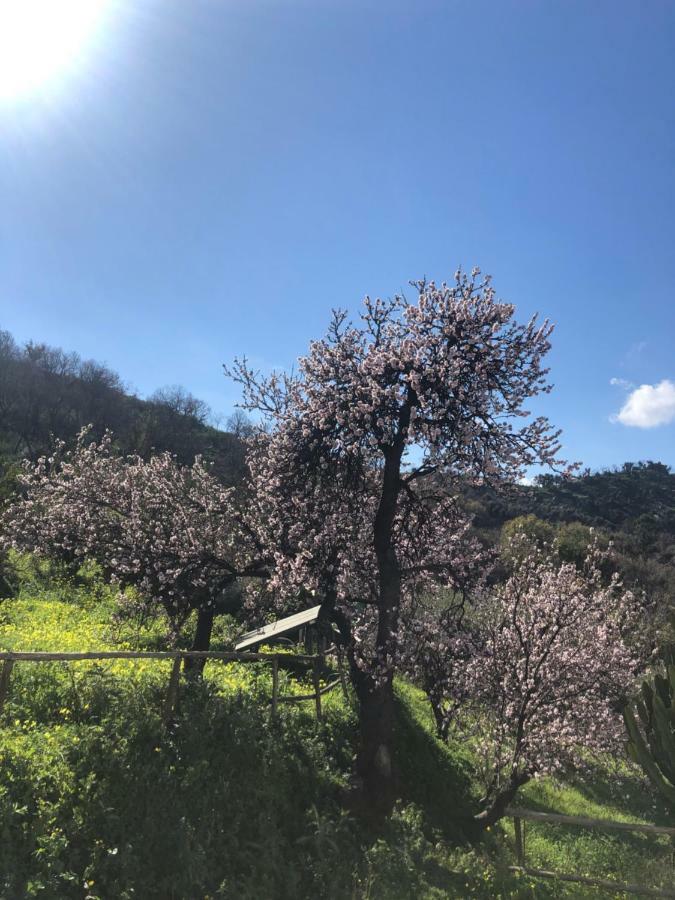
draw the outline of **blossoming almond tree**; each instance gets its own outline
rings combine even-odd
[[[377,560],[370,536],[377,503],[379,480],[376,470],[359,471],[338,457],[323,462],[316,469],[294,455],[297,444],[287,442],[288,434],[284,429],[271,434],[261,433],[249,449],[248,460],[252,481],[250,518],[262,545],[269,548],[273,566],[266,593],[278,608],[286,610],[311,596],[322,603],[320,619],[336,624],[358,693],[396,662],[393,656],[383,659],[375,640],[376,611],[379,601]],[[410,487],[405,501],[401,501],[391,536],[399,564],[406,619],[414,620],[424,605],[424,600],[443,586],[461,594],[480,579],[490,556],[468,532],[470,523],[452,499],[445,496],[431,483],[421,480]],[[398,640],[392,642],[391,651],[397,655],[401,646]]]
[[[323,556],[325,570],[338,565],[339,604],[325,599],[336,622],[344,627],[344,605],[356,607],[371,623],[373,652],[364,657],[355,685],[360,701],[360,744],[357,766],[366,806],[377,815],[389,812],[396,794],[392,762],[393,684],[407,574],[452,583],[457,554],[447,552],[453,537],[452,529],[432,527],[448,513],[457,479],[487,480],[498,485],[519,478],[529,464],[557,464],[558,435],[543,417],[531,419],[523,406],[528,399],[549,390],[542,361],[549,348],[550,325],[515,324],[513,305],[497,302],[489,278],[481,279],[477,269],[469,276],[457,271],[453,284],[416,283],[415,303],[398,296],[389,301],[366,299],[360,327],[349,325],[345,312],[335,312],[326,337],[313,343],[296,376],[261,378],[242,360],[229,373],[244,386],[244,407],[261,411],[268,418],[267,462],[253,462],[254,478],[264,516],[278,505],[273,494],[283,492],[286,509],[297,523],[290,564],[283,561],[289,547],[277,542],[278,577],[300,576],[308,560]],[[338,547],[338,560],[327,557],[329,546]],[[289,534],[279,517],[280,533]]]
[[[623,590],[617,576],[604,585],[600,571],[601,554],[594,548],[581,571],[572,563],[558,563],[534,548],[517,561],[511,577],[480,599],[472,613],[472,631],[466,633],[465,663],[458,667],[456,647],[449,648],[448,665],[453,679],[440,679],[445,700],[445,714],[467,733],[476,733],[486,791],[483,810],[477,818],[486,826],[498,821],[520,787],[537,774],[555,773],[568,768],[581,768],[592,761],[593,753],[619,750],[624,739],[621,703],[634,680],[639,661],[624,639],[624,632],[633,623],[637,607],[632,594]]]
[[[175,639],[193,610],[198,612],[193,649],[208,649],[218,596],[239,577],[266,574],[258,543],[244,522],[234,488],[224,488],[198,458],[192,466],[180,466],[169,453],[161,453],[146,461],[137,456],[123,457],[115,452],[112,434],[107,433],[99,443],[92,441],[85,429],[71,452],[61,443],[57,444],[53,456],[25,466],[21,479],[24,496],[4,511],[0,519],[3,545],[60,559],[95,559],[121,587],[135,586],[144,604],[164,610]]]

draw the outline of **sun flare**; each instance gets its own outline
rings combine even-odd
[[[76,69],[101,26],[110,5],[110,0],[0,0],[0,102],[22,100],[53,84],[56,80]]]

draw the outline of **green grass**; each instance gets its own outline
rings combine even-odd
[[[134,662],[16,663],[10,697],[0,720],[0,899],[25,898],[186,898],[377,900],[612,896],[574,886],[520,877],[507,871],[514,860],[511,822],[478,840],[472,818],[479,796],[469,747],[436,741],[431,714],[422,694],[408,683],[397,684],[396,758],[402,801],[386,832],[373,840],[342,809],[355,749],[356,721],[353,706],[338,689],[324,697],[324,720],[317,724],[312,702],[283,707],[276,722],[269,717],[270,675],[266,666],[208,663],[203,681],[182,682],[177,718],[169,730],[162,726],[161,713],[170,664],[155,660]],[[93,598],[84,590],[70,603],[57,593],[0,602],[0,648],[69,650],[161,645],[158,626],[111,628],[112,598],[100,589]],[[526,825],[527,854],[530,865],[651,883],[667,883],[664,842],[637,835],[612,835],[551,826]],[[547,779],[526,786],[518,802],[532,808],[631,821],[665,821],[643,780],[625,765],[598,764],[591,778],[558,785]],[[307,687],[285,674],[281,690],[305,692]]]
[[[668,838],[635,833],[626,833],[576,827],[527,823],[525,837],[528,864],[540,868],[600,877],[639,884],[671,888],[675,880],[675,871],[668,862],[672,847]],[[673,824],[664,808],[636,771],[625,764],[608,761],[604,766],[598,764],[584,778],[570,779],[564,784],[543,780],[532,783],[524,788],[519,799],[520,805],[536,810],[560,812],[569,815],[636,823]],[[514,834],[509,820],[503,827],[509,836]]]

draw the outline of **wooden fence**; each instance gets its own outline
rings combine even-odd
[[[521,808],[509,807],[506,811],[507,815],[513,817],[514,823],[516,855],[519,865],[508,867],[513,871],[518,871],[528,875],[590,885],[621,892],[658,897],[675,898],[675,888],[671,889],[651,888],[643,885],[622,883],[612,880],[572,874],[554,872],[527,866],[525,860],[525,833],[524,824],[526,820],[543,823],[570,825],[587,828],[641,833],[655,835],[669,835],[675,844],[675,827],[658,826],[649,824],[637,824],[535,811]]]
[[[321,697],[339,684],[345,685],[341,675],[322,687],[320,686],[321,670],[324,664],[324,655],[306,655],[244,652],[179,650],[175,651],[92,651],[74,652],[20,651],[0,652],[0,713],[3,708],[9,693],[12,670],[17,662],[69,662],[83,660],[153,659],[174,660],[162,713],[164,722],[168,724],[173,717],[178,700],[181,664],[185,659],[202,660],[238,661],[243,663],[260,662],[270,662],[272,667],[272,693],[270,701],[272,715],[276,715],[279,703],[290,703],[314,700],[317,719],[322,718]],[[279,664],[281,660],[304,663],[311,665],[314,692],[302,695],[279,695]]]

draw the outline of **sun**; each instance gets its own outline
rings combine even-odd
[[[0,0],[0,103],[26,99],[50,86],[65,75],[77,68],[100,28],[111,4],[109,0]]]

